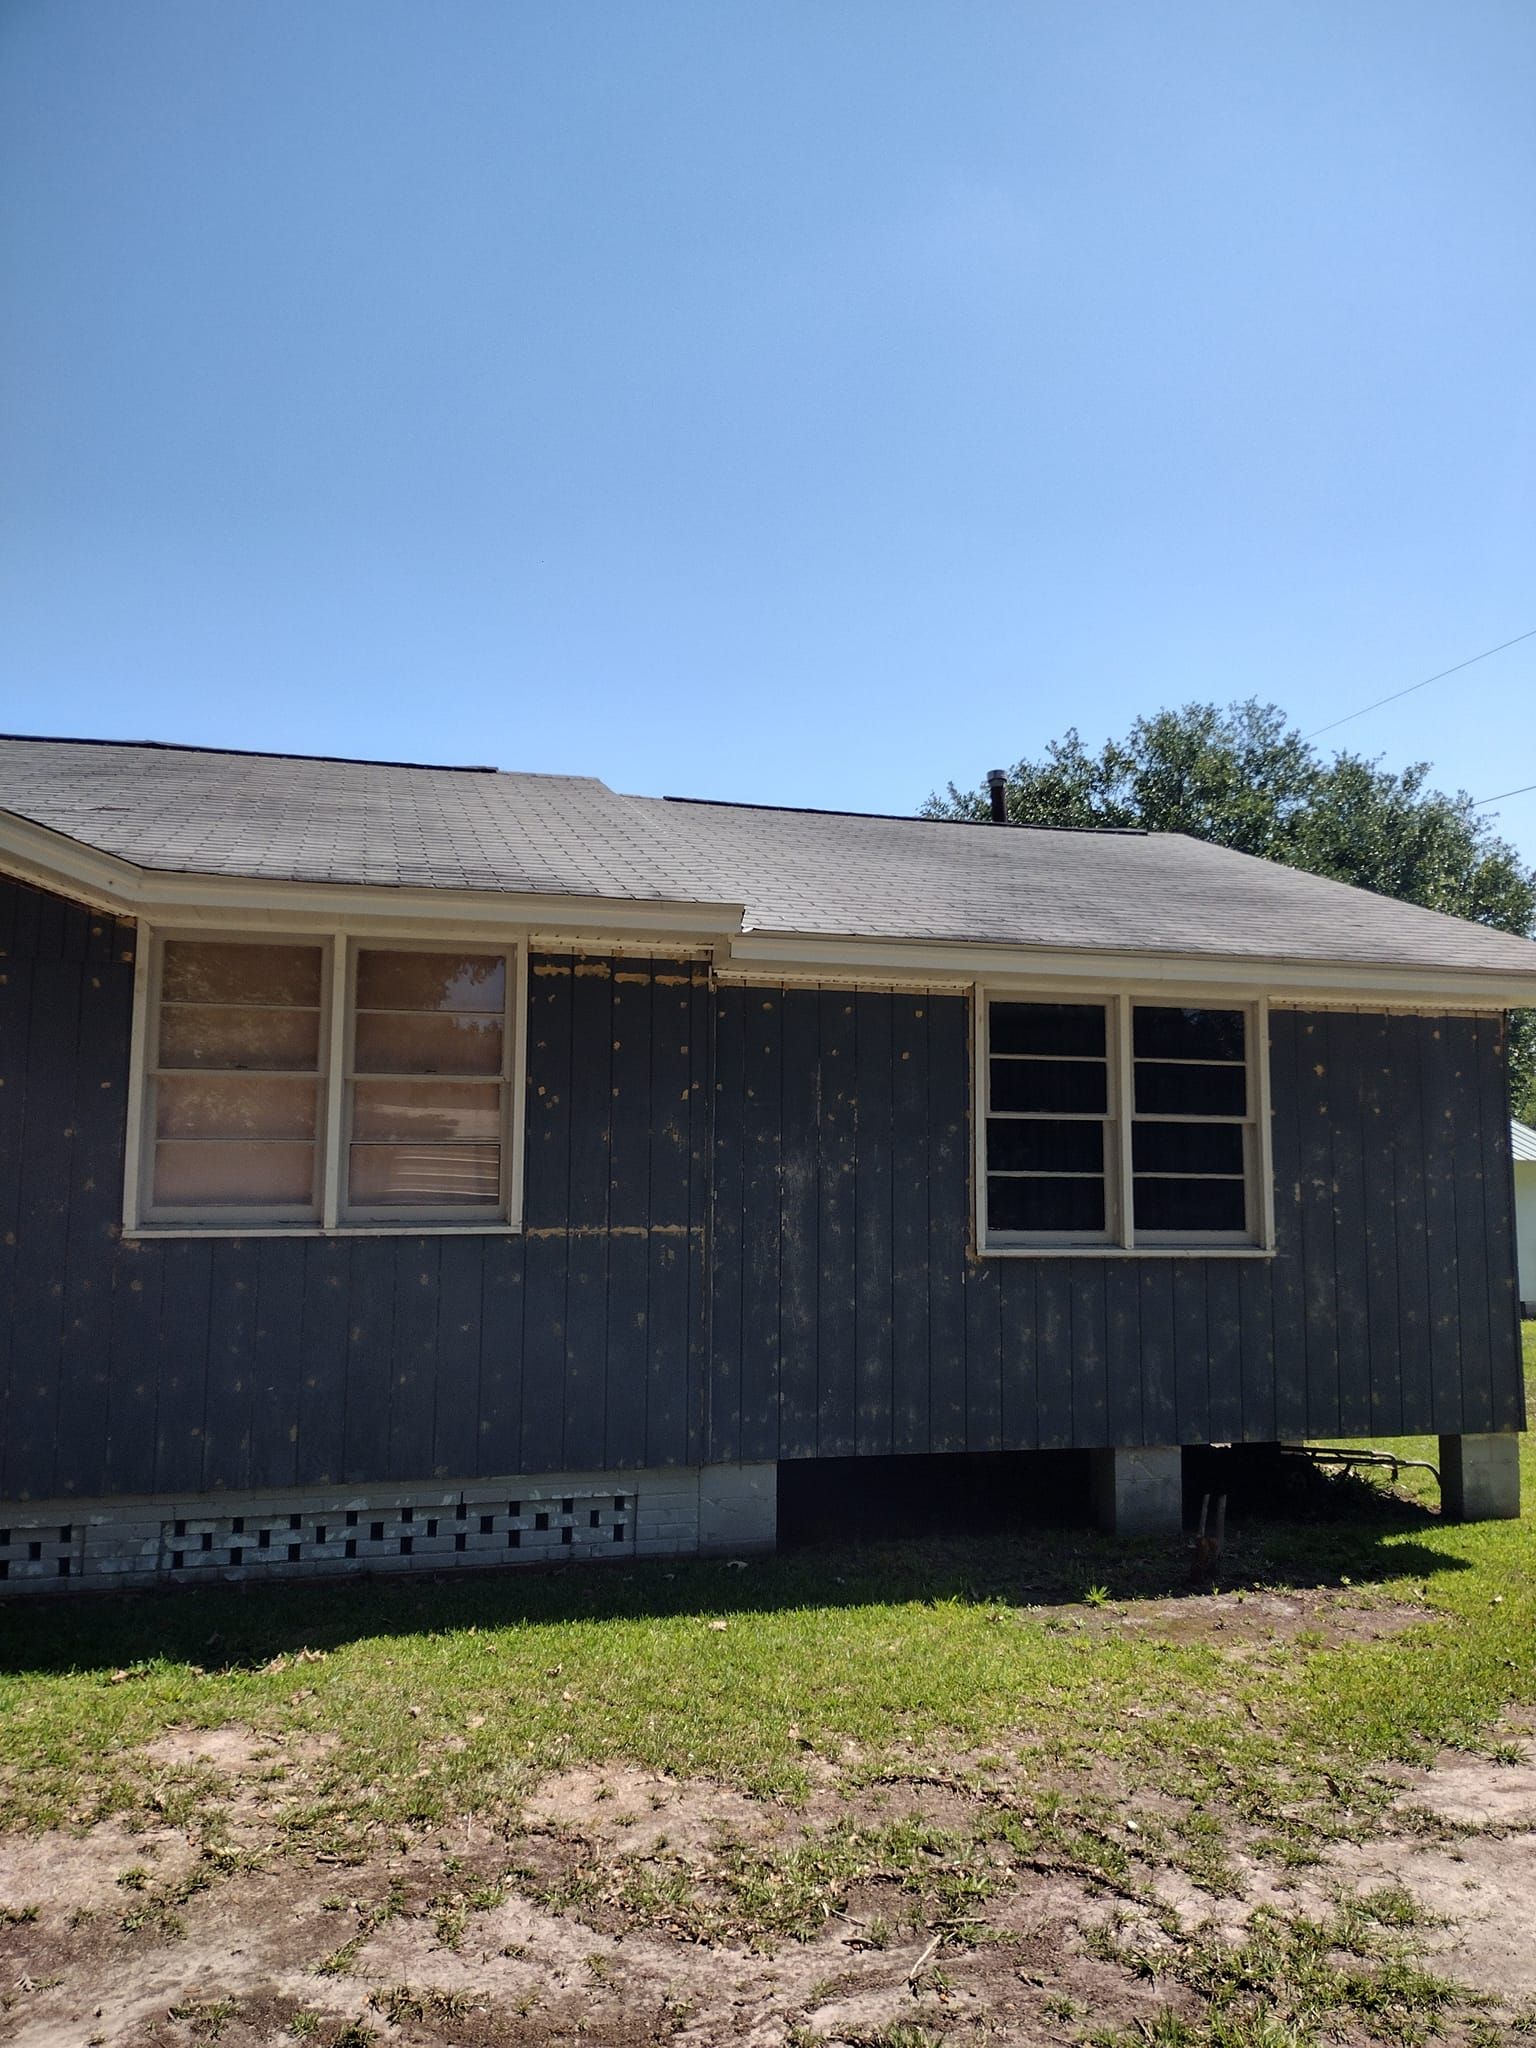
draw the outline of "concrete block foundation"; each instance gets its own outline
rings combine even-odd
[[[1132,1537],[1180,1534],[1183,1522],[1182,1450],[1176,1446],[1101,1448],[1090,1453],[1095,1516],[1101,1528],[1113,1534]]]
[[[1440,1437],[1440,1462],[1443,1514],[1450,1520],[1465,1521],[1519,1518],[1521,1508],[1518,1436],[1509,1433],[1446,1435]]]
[[[772,1549],[776,1534],[777,1466],[765,1464],[510,1476],[463,1484],[432,1482],[147,1498],[0,1503],[0,1597],[174,1584],[224,1584],[389,1572],[456,1572],[472,1568]]]

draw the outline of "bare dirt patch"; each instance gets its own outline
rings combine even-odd
[[[1194,2007],[1174,1977],[1139,1979],[1094,1940],[1127,1905],[1083,1870],[1035,1867],[964,1833],[963,1823],[1003,1801],[1027,1755],[913,1757],[911,1776],[819,1786],[800,1807],[617,1763],[548,1777],[509,1826],[474,1820],[382,1838],[364,1861],[340,1866],[267,1845],[265,1862],[222,1861],[196,1832],[106,1824],[83,1834],[0,1838],[0,2042],[26,2048],[188,2048],[213,2039],[233,2048],[310,2039],[324,2048],[350,2025],[416,2048],[471,2048],[581,2040],[592,2048],[645,2048],[662,2043],[783,2048],[798,2035],[855,2043],[905,2024],[953,2042],[1076,2043],[1087,2026],[1148,2026],[1161,2006]],[[1205,1925],[1238,1942],[1260,1906],[1322,1919],[1347,1895],[1399,1886],[1412,1894],[1424,1921],[1413,1933],[1433,1968],[1506,1999],[1536,1993],[1529,1906],[1536,1893],[1536,1753],[1528,1720],[1494,1730],[1487,1756],[1454,1752],[1404,1781],[1383,1838],[1334,1848],[1318,1866],[1292,1873],[1238,1857],[1239,1896],[1215,1898],[1152,1859],[1135,1872],[1187,1931]],[[775,1859],[816,1850],[848,1825],[869,1830],[909,1821],[950,1832],[977,1890],[963,1905],[881,1875],[854,1875],[805,1938],[699,1940],[688,1917],[626,1890],[648,1875],[682,1874],[706,1901],[732,1855],[761,1854],[771,1883]],[[172,1730],[143,1753],[157,1769],[213,1773],[234,1788],[260,1782],[278,1761],[319,1754],[236,1728]],[[1125,1819],[1123,1795],[1108,1781],[1092,1790]]]
[[[1208,1592],[1193,1597],[1129,1602],[1112,1609],[1086,1610],[1092,1626],[1103,1634],[1118,1630],[1178,1644],[1201,1643],[1237,1657],[1305,1636],[1319,1647],[1380,1641],[1431,1619],[1427,1609],[1409,1602],[1370,1598],[1326,1588],[1275,1592]]]
[[[1415,1937],[1428,1964],[1455,1981],[1505,1999],[1536,1999],[1536,1796],[1536,1717],[1516,1714],[1491,1732],[1487,1755],[1446,1750],[1425,1770],[1406,1775],[1383,1835],[1364,1843],[1336,1843],[1316,1866],[1278,1872],[1242,1855],[1233,1859],[1239,1891],[1216,1899],[1172,1869],[1157,1873],[1155,1892],[1187,1931],[1208,1924],[1230,1940],[1242,1938],[1258,1908],[1323,1918],[1345,1897],[1397,1889],[1408,1892],[1421,1918]],[[1439,1824],[1426,1832],[1423,1816]]]
[[[546,1780],[523,1805],[523,1821],[528,1826],[575,1832],[590,1839],[605,1841],[625,1854],[643,1854],[664,1846],[686,1855],[715,1846],[722,1834],[748,1838],[772,1831],[780,1818],[774,1808],[728,1788],[702,1780],[688,1781],[619,1764],[568,1770]]]

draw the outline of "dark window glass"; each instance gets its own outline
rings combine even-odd
[[[1107,1107],[1107,1067],[1102,1061],[1022,1060],[995,1058],[991,1062],[991,1109],[1001,1111],[1073,1112],[1103,1114]]]
[[[992,1171],[1082,1172],[1096,1174],[1103,1172],[1103,1125],[1098,1122],[992,1118],[987,1125],[987,1162]]]
[[[1245,1184],[1240,1180],[1145,1179],[1138,1177],[1134,1183],[1135,1224],[1139,1231],[1169,1231],[1192,1232],[1219,1231],[1242,1232],[1246,1229]]]
[[[1137,1123],[1132,1132],[1133,1166],[1138,1173],[1242,1175],[1244,1165],[1243,1130],[1238,1125],[1216,1124]]]
[[[993,1176],[988,1179],[988,1218],[991,1231],[1091,1232],[1103,1230],[1106,1215],[1103,1179],[1010,1178]]]
[[[1240,1010],[1183,1009],[1158,1006],[1135,1006],[1133,1018],[1133,1048],[1135,1056],[1193,1060],[1243,1060],[1245,1050],[1245,1014]]]
[[[1189,1116],[1242,1116],[1246,1114],[1246,1075],[1243,1067],[1183,1066],[1138,1060],[1135,1067],[1135,1108],[1137,1113]]]
[[[994,1002],[990,1007],[990,1048],[993,1052],[1104,1056],[1106,1048],[1106,1013],[1101,1005],[1079,1005]]]

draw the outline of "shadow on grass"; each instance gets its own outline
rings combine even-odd
[[[1105,1601],[1192,1599],[1229,1588],[1373,1588],[1469,1567],[1430,1540],[1441,1525],[1427,1510],[1367,1482],[1289,1467],[1234,1499],[1233,1521],[1215,1579],[1194,1576],[1190,1539],[1124,1542],[1085,1528],[1041,1527],[914,1533],[869,1531],[858,1542],[805,1540],[770,1557],[478,1569],[461,1575],[210,1586],[0,1603],[0,1674],[110,1670],[154,1657],[226,1669],[254,1668],[305,1647],[324,1651],[369,1638],[728,1613],[743,1616],[817,1608],[920,1604],[1054,1607]]]

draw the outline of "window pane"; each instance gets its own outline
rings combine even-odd
[[[1132,1132],[1133,1164],[1136,1172],[1149,1173],[1241,1175],[1244,1169],[1244,1138],[1241,1126],[1224,1124],[1137,1123]]]
[[[218,1003],[318,1007],[321,999],[321,950],[314,946],[254,944],[170,940],[164,946],[160,997],[167,1003]]]
[[[1103,1179],[1015,1179],[993,1176],[988,1179],[988,1220],[991,1231],[1040,1231],[1078,1234],[1102,1230],[1106,1217]]]
[[[500,1015],[506,1007],[505,962],[501,955],[364,950],[358,954],[356,998],[358,1009],[384,1009]]]
[[[357,1082],[354,1089],[352,1136],[357,1141],[412,1140],[419,1144],[469,1140],[499,1140],[501,1122],[501,1090],[499,1084],[472,1082]]]
[[[463,1205],[494,1206],[500,1199],[500,1145],[427,1145],[353,1144],[350,1154],[350,1201],[354,1207],[407,1206],[420,1209]]]
[[[1245,1012],[1238,1010],[1183,1009],[1149,1005],[1134,1007],[1133,1046],[1135,1056],[1178,1059],[1242,1061],[1245,1053]]]
[[[1107,1107],[1107,1067],[1102,1061],[1022,1060],[995,1058],[991,1062],[991,1109],[1002,1111],[1027,1111],[1104,1113]]]
[[[1106,1045],[1106,1014],[1102,1005],[1077,1005],[995,1002],[990,1005],[989,1028],[990,1048],[993,1052],[1104,1056]]]
[[[1220,1231],[1243,1232],[1246,1228],[1245,1183],[1241,1180],[1136,1179],[1134,1183],[1135,1223],[1139,1231]]]
[[[1103,1124],[1090,1121],[1015,1120],[995,1117],[987,1123],[987,1164],[993,1172],[1012,1170],[1103,1173]]]
[[[1137,1060],[1135,1067],[1135,1107],[1138,1114],[1163,1114],[1201,1116],[1243,1116],[1246,1112],[1246,1073],[1242,1067],[1186,1066]]]
[[[225,1008],[196,1005],[165,1005],[161,1011],[159,1062],[162,1067],[180,1068],[316,1070],[319,1062],[319,1011],[303,1009]]]
[[[309,1209],[313,1200],[315,1147],[312,1143],[173,1139],[160,1141],[155,1148],[153,1200],[158,1206],[247,1207],[278,1205]]]
[[[163,1076],[155,1082],[156,1133],[162,1137],[314,1138],[317,1121],[317,1084],[312,1081],[261,1076]]]
[[[356,1018],[355,1069],[364,1073],[425,1074],[500,1074],[502,1064],[503,1029],[499,1017],[388,1013],[359,1011]]]

